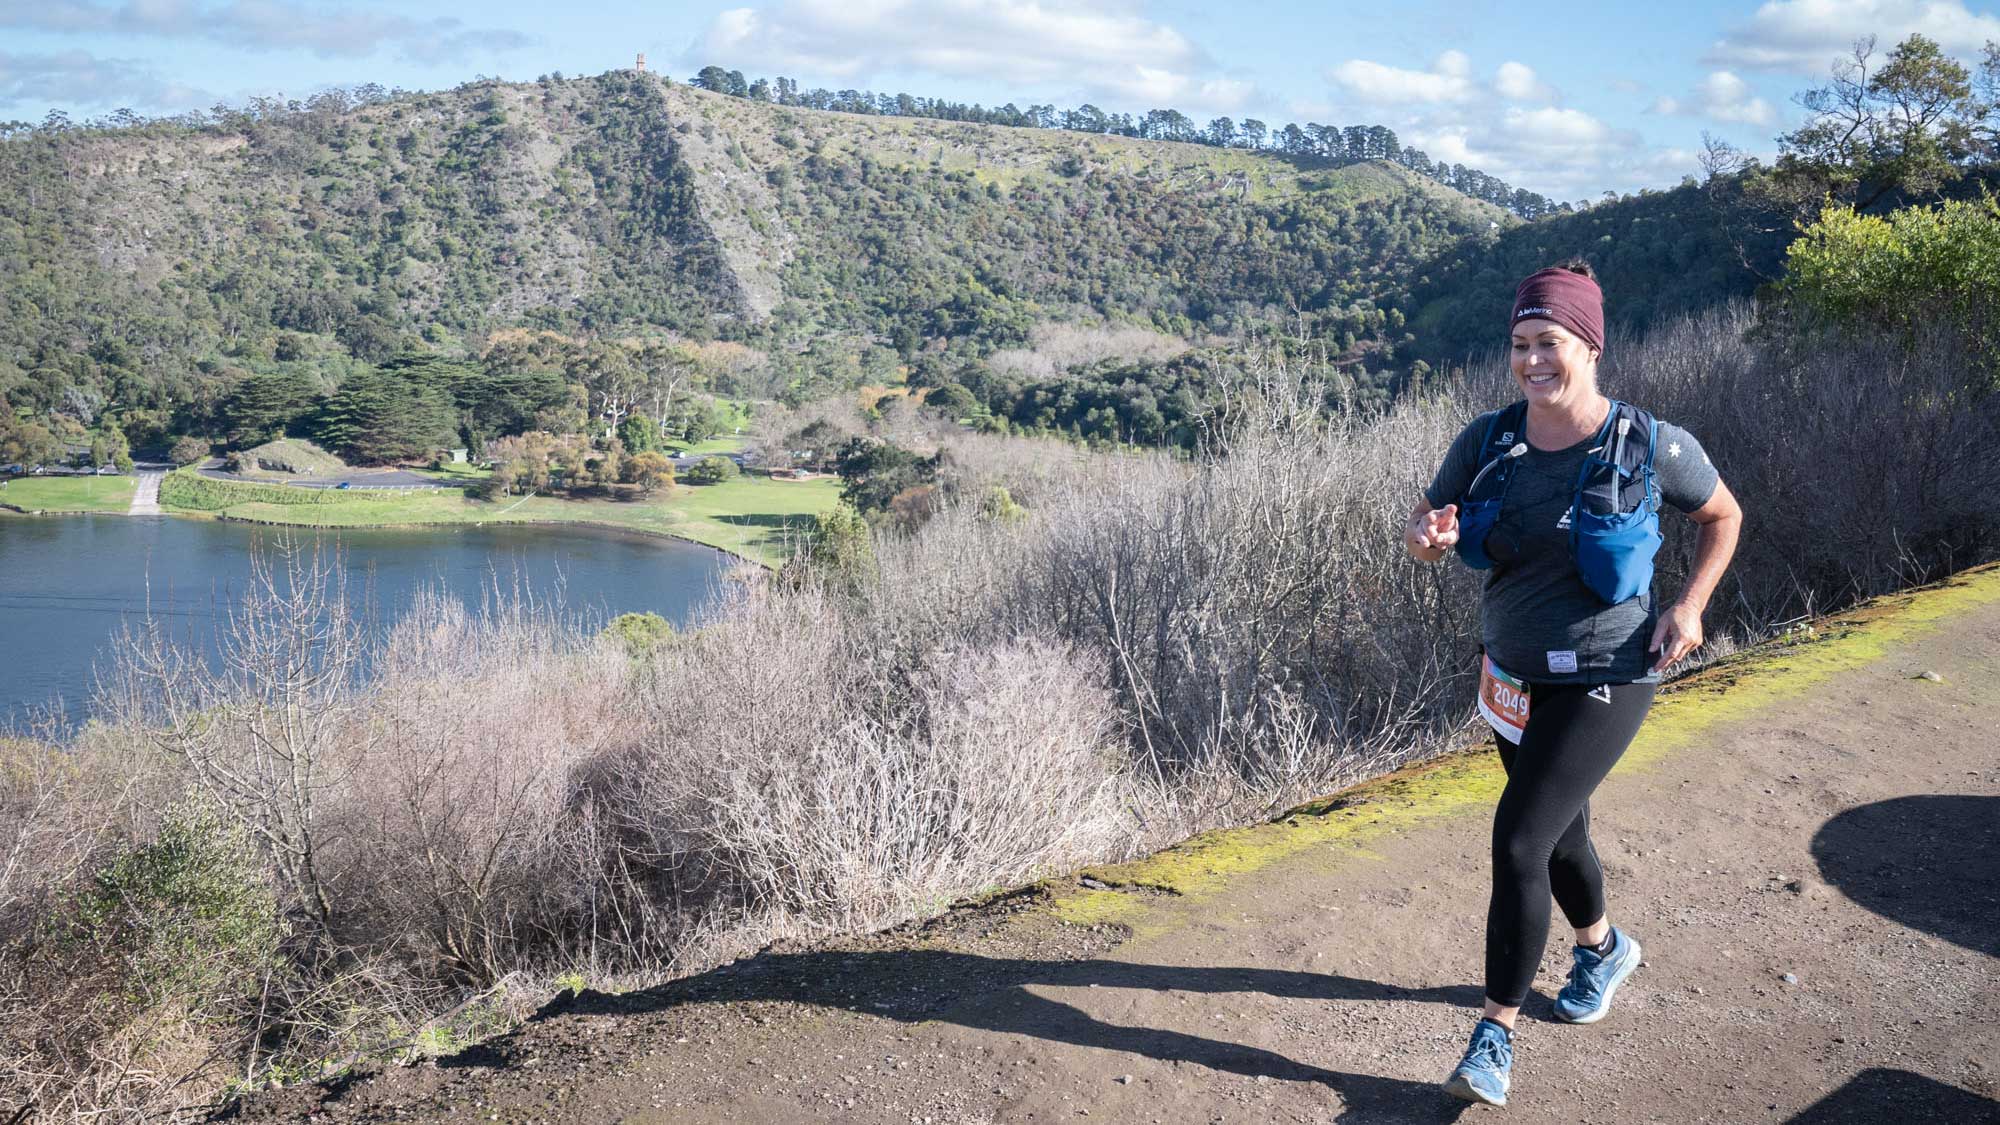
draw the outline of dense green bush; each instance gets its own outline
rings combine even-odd
[[[736,477],[740,471],[734,461],[724,456],[708,456],[699,460],[687,470],[686,474],[682,479],[691,484],[709,484],[718,483]]]
[[[616,643],[630,656],[642,659],[661,645],[671,642],[676,636],[671,623],[657,613],[624,613],[612,620],[603,632]]]
[[[210,455],[211,443],[197,436],[188,435],[181,437],[174,442],[169,455],[171,461],[177,466],[184,467],[193,465],[206,459]]]
[[[74,902],[72,939],[91,943],[121,961],[125,997],[146,1006],[173,1005],[199,1010],[234,997],[238,1002],[254,998],[261,974],[272,966],[280,936],[276,894],[248,831],[216,807],[196,799],[167,813],[155,838],[119,856],[99,872]]]
[[[874,562],[871,530],[865,518],[850,505],[843,503],[832,510],[815,516],[808,557],[814,567],[839,580],[850,583],[858,582]]]
[[[1918,323],[1943,316],[1956,328],[1990,346],[2000,328],[2000,201],[1990,197],[1977,201],[1947,201],[1936,207],[1909,207],[1884,216],[1859,214],[1849,207],[1829,207],[1789,246],[1781,291],[1798,312],[1838,323],[1907,333]]]

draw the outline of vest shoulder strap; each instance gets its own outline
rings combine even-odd
[[[1652,470],[1658,434],[1658,419],[1645,410],[1625,402],[1615,402],[1612,418],[1629,417],[1633,423],[1628,432],[1618,467],[1628,474]]]
[[[1527,404],[1522,400],[1495,411],[1490,415],[1480,453],[1479,467],[1503,454],[1515,444],[1525,439],[1525,420]]]

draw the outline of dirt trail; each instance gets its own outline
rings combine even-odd
[[[1499,778],[1489,752],[1349,793],[1324,813],[1204,840],[1158,860],[1089,873],[1112,890],[1065,881],[834,950],[771,952],[649,994],[585,995],[552,1007],[512,1035],[449,1060],[264,1096],[243,1108],[249,1120],[649,1122],[1440,1122],[1495,1112],[1514,1122],[2000,1122],[2000,693],[2000,570],[1953,587],[1861,611],[1812,642],[1717,669],[1666,697],[1633,752],[1592,802],[1615,918],[1643,940],[1648,956],[1605,1022],[1587,1028],[1552,1023],[1547,1005],[1569,962],[1563,935],[1554,933],[1518,1037],[1512,1105],[1476,1110],[1439,1092],[1473,1021],[1486,890],[1488,812]]]

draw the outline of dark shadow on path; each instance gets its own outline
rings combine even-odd
[[[641,1016],[685,1005],[763,1001],[806,1003],[908,1022],[937,1021],[990,1032],[1130,1053],[1166,1062],[1185,1062],[1241,1076],[1326,1084],[1346,1103],[1340,1122],[1451,1122],[1469,1107],[1432,1084],[1324,1069],[1257,1047],[1172,1030],[1108,1024],[1069,1004],[1032,992],[1028,986],[1121,988],[1194,993],[1205,997],[1241,992],[1328,1002],[1408,1000],[1444,1003],[1475,1011],[1481,997],[1477,986],[1417,989],[1328,974],[1245,967],[1170,967],[1101,960],[1062,961],[1000,958],[948,951],[921,951],[768,953],[657,989],[616,995],[588,991],[552,1002],[529,1022],[561,1015]],[[506,1066],[512,1055],[510,1036],[452,1059],[438,1060],[441,1066]],[[1440,1059],[1440,1081],[1452,1060]]]
[[[1846,810],[1823,824],[1810,846],[1823,878],[1862,907],[1911,928],[1921,930],[1989,956],[2000,957],[2000,841],[2000,797],[1963,795],[1923,795],[1886,800]]]
[[[1787,1121],[1785,1125],[1880,1125],[1886,1121],[1900,1125],[1993,1125],[2000,1122],[2000,1103],[1916,1073],[1896,1069],[1871,1068],[1856,1075],[1845,1084]]]

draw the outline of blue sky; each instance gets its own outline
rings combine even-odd
[[[1874,34],[1885,47],[1918,30],[1969,62],[2000,32],[1995,6],[1964,0],[1773,0],[1760,4],[1682,0],[1529,18],[1518,3],[1425,0],[1399,5],[1241,0],[1225,5],[1172,0],[729,0],[719,3],[387,3],[308,0],[0,0],[0,119],[38,120],[53,107],[84,117],[124,107],[157,114],[272,93],[298,98],[335,84],[444,88],[481,75],[528,81],[543,73],[591,74],[626,65],[643,50],[652,68],[682,78],[707,61],[756,75],[791,75],[803,84],[901,91],[995,104],[1042,102],[1129,111],[1171,106],[1194,116],[1392,126],[1405,142],[1563,200],[1671,184],[1694,172],[1704,130],[1764,155],[1799,116],[1790,95],[1816,83],[1858,36]]]

